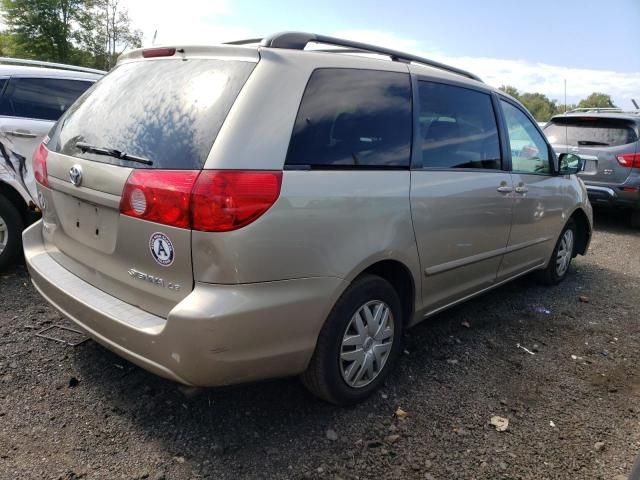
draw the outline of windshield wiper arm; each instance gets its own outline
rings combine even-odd
[[[153,161],[145,158],[125,153],[115,149],[113,149],[95,146],[84,142],[78,142],[74,145],[84,153],[88,152],[100,155],[110,156],[116,158],[127,161],[130,161],[147,165],[152,165]]]
[[[607,143],[595,141],[585,140],[578,140],[578,145],[591,146],[609,146],[609,144]]]

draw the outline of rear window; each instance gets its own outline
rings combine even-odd
[[[94,82],[65,79],[43,78],[12,78],[9,83],[0,103],[0,115],[12,116],[24,118],[56,121]]]
[[[591,118],[561,118],[552,120],[545,128],[544,132],[550,143],[574,146],[604,146],[618,146],[632,143],[637,141],[638,137],[630,122],[624,120],[589,117]]]
[[[56,152],[106,163],[141,168],[150,167],[138,163],[80,150],[76,144],[80,142],[104,149],[113,149],[126,154],[150,160],[154,163],[150,168],[177,169],[201,169],[226,116],[245,82],[255,66],[253,62],[190,59],[180,60],[141,61],[122,64],[101,80],[89,94],[79,100],[60,120],[52,133],[49,146]]]
[[[349,69],[327,69],[317,69],[310,78],[299,109],[286,161],[286,165],[297,165],[323,169],[348,168],[404,168],[409,166],[411,149],[412,118],[411,91],[409,75],[404,73]]]

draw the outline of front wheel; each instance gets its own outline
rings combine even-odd
[[[540,279],[544,284],[551,285],[558,284],[566,278],[574,254],[577,235],[577,230],[574,220],[569,220],[562,232],[554,250],[551,258],[546,268],[540,272]]]
[[[394,289],[386,280],[374,275],[365,275],[356,280],[343,294],[334,307],[320,333],[314,354],[307,370],[302,376],[302,381],[311,392],[322,399],[335,404],[344,405],[356,403],[363,400],[380,387],[397,359],[400,352],[403,324],[401,303],[398,295]]]
[[[21,235],[24,224],[20,214],[12,203],[4,197],[0,195],[0,272],[17,260],[20,253]]]

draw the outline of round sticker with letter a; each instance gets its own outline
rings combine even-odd
[[[149,246],[151,253],[156,262],[162,266],[169,266],[173,263],[175,254],[173,245],[169,238],[165,234],[157,232],[150,237]]]

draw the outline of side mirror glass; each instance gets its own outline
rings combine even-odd
[[[568,175],[575,174],[579,172],[583,171],[585,165],[584,161],[580,156],[570,153],[562,153],[559,157],[559,173],[562,175]]]

